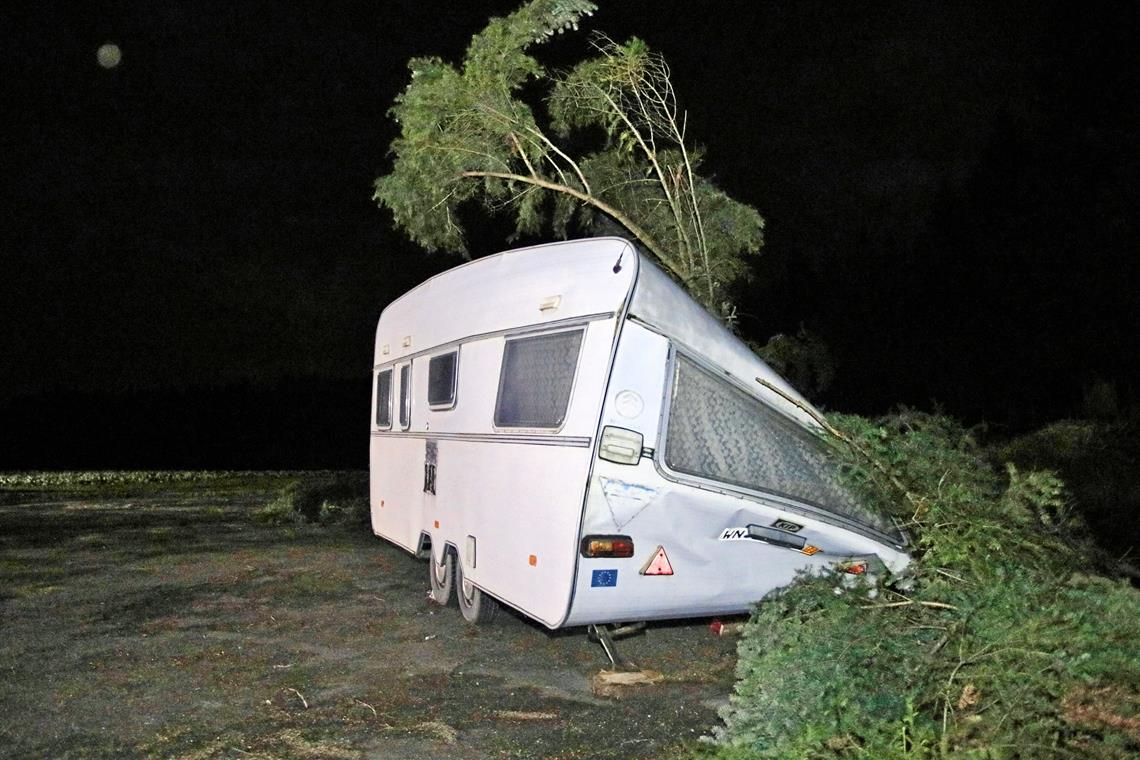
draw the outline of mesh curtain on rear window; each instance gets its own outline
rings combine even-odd
[[[822,443],[797,424],[734,386],[702,369],[689,359],[678,355],[673,397],[668,424],[665,457],[666,465],[675,471],[776,494],[814,505],[890,535],[899,535],[890,522],[863,507],[839,484],[837,467],[827,456]]]
[[[495,424],[502,427],[558,428],[563,422],[571,391],[583,332],[579,330],[508,340],[505,345],[500,384],[495,413]]]

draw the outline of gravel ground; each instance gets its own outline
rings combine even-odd
[[[706,620],[656,626],[619,644],[625,656],[664,675],[663,683],[626,688],[615,697],[595,697],[590,681],[608,661],[581,629],[553,633],[514,614],[503,614],[489,627],[469,627],[454,609],[436,607],[427,599],[426,565],[358,527],[272,527],[253,524],[248,515],[271,495],[233,489],[84,499],[4,494],[0,507],[0,754],[6,757],[339,758],[661,758],[708,732],[731,688],[736,640],[709,634]]]

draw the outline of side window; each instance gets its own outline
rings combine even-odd
[[[583,331],[575,330],[506,340],[504,349],[499,388],[494,417],[495,425],[500,427],[559,428],[564,421],[573,383]]]
[[[376,425],[381,428],[391,428],[392,396],[391,392],[392,378],[392,369],[387,369],[378,373],[376,377],[376,404],[375,417]]]
[[[458,352],[453,351],[449,353],[433,357],[429,360],[428,375],[428,406],[433,409],[448,409],[454,407],[456,402],[457,368]]]
[[[411,397],[410,380],[410,364],[405,364],[399,368],[400,377],[399,392],[399,421],[401,429],[407,429],[410,425]]]

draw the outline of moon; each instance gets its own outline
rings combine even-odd
[[[106,69],[112,69],[116,67],[120,64],[122,56],[121,50],[118,45],[109,42],[100,46],[97,51],[97,60],[100,66]]]

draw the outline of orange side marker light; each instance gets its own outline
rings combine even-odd
[[[537,565],[537,555],[530,554],[528,560],[528,564],[533,567]]]

